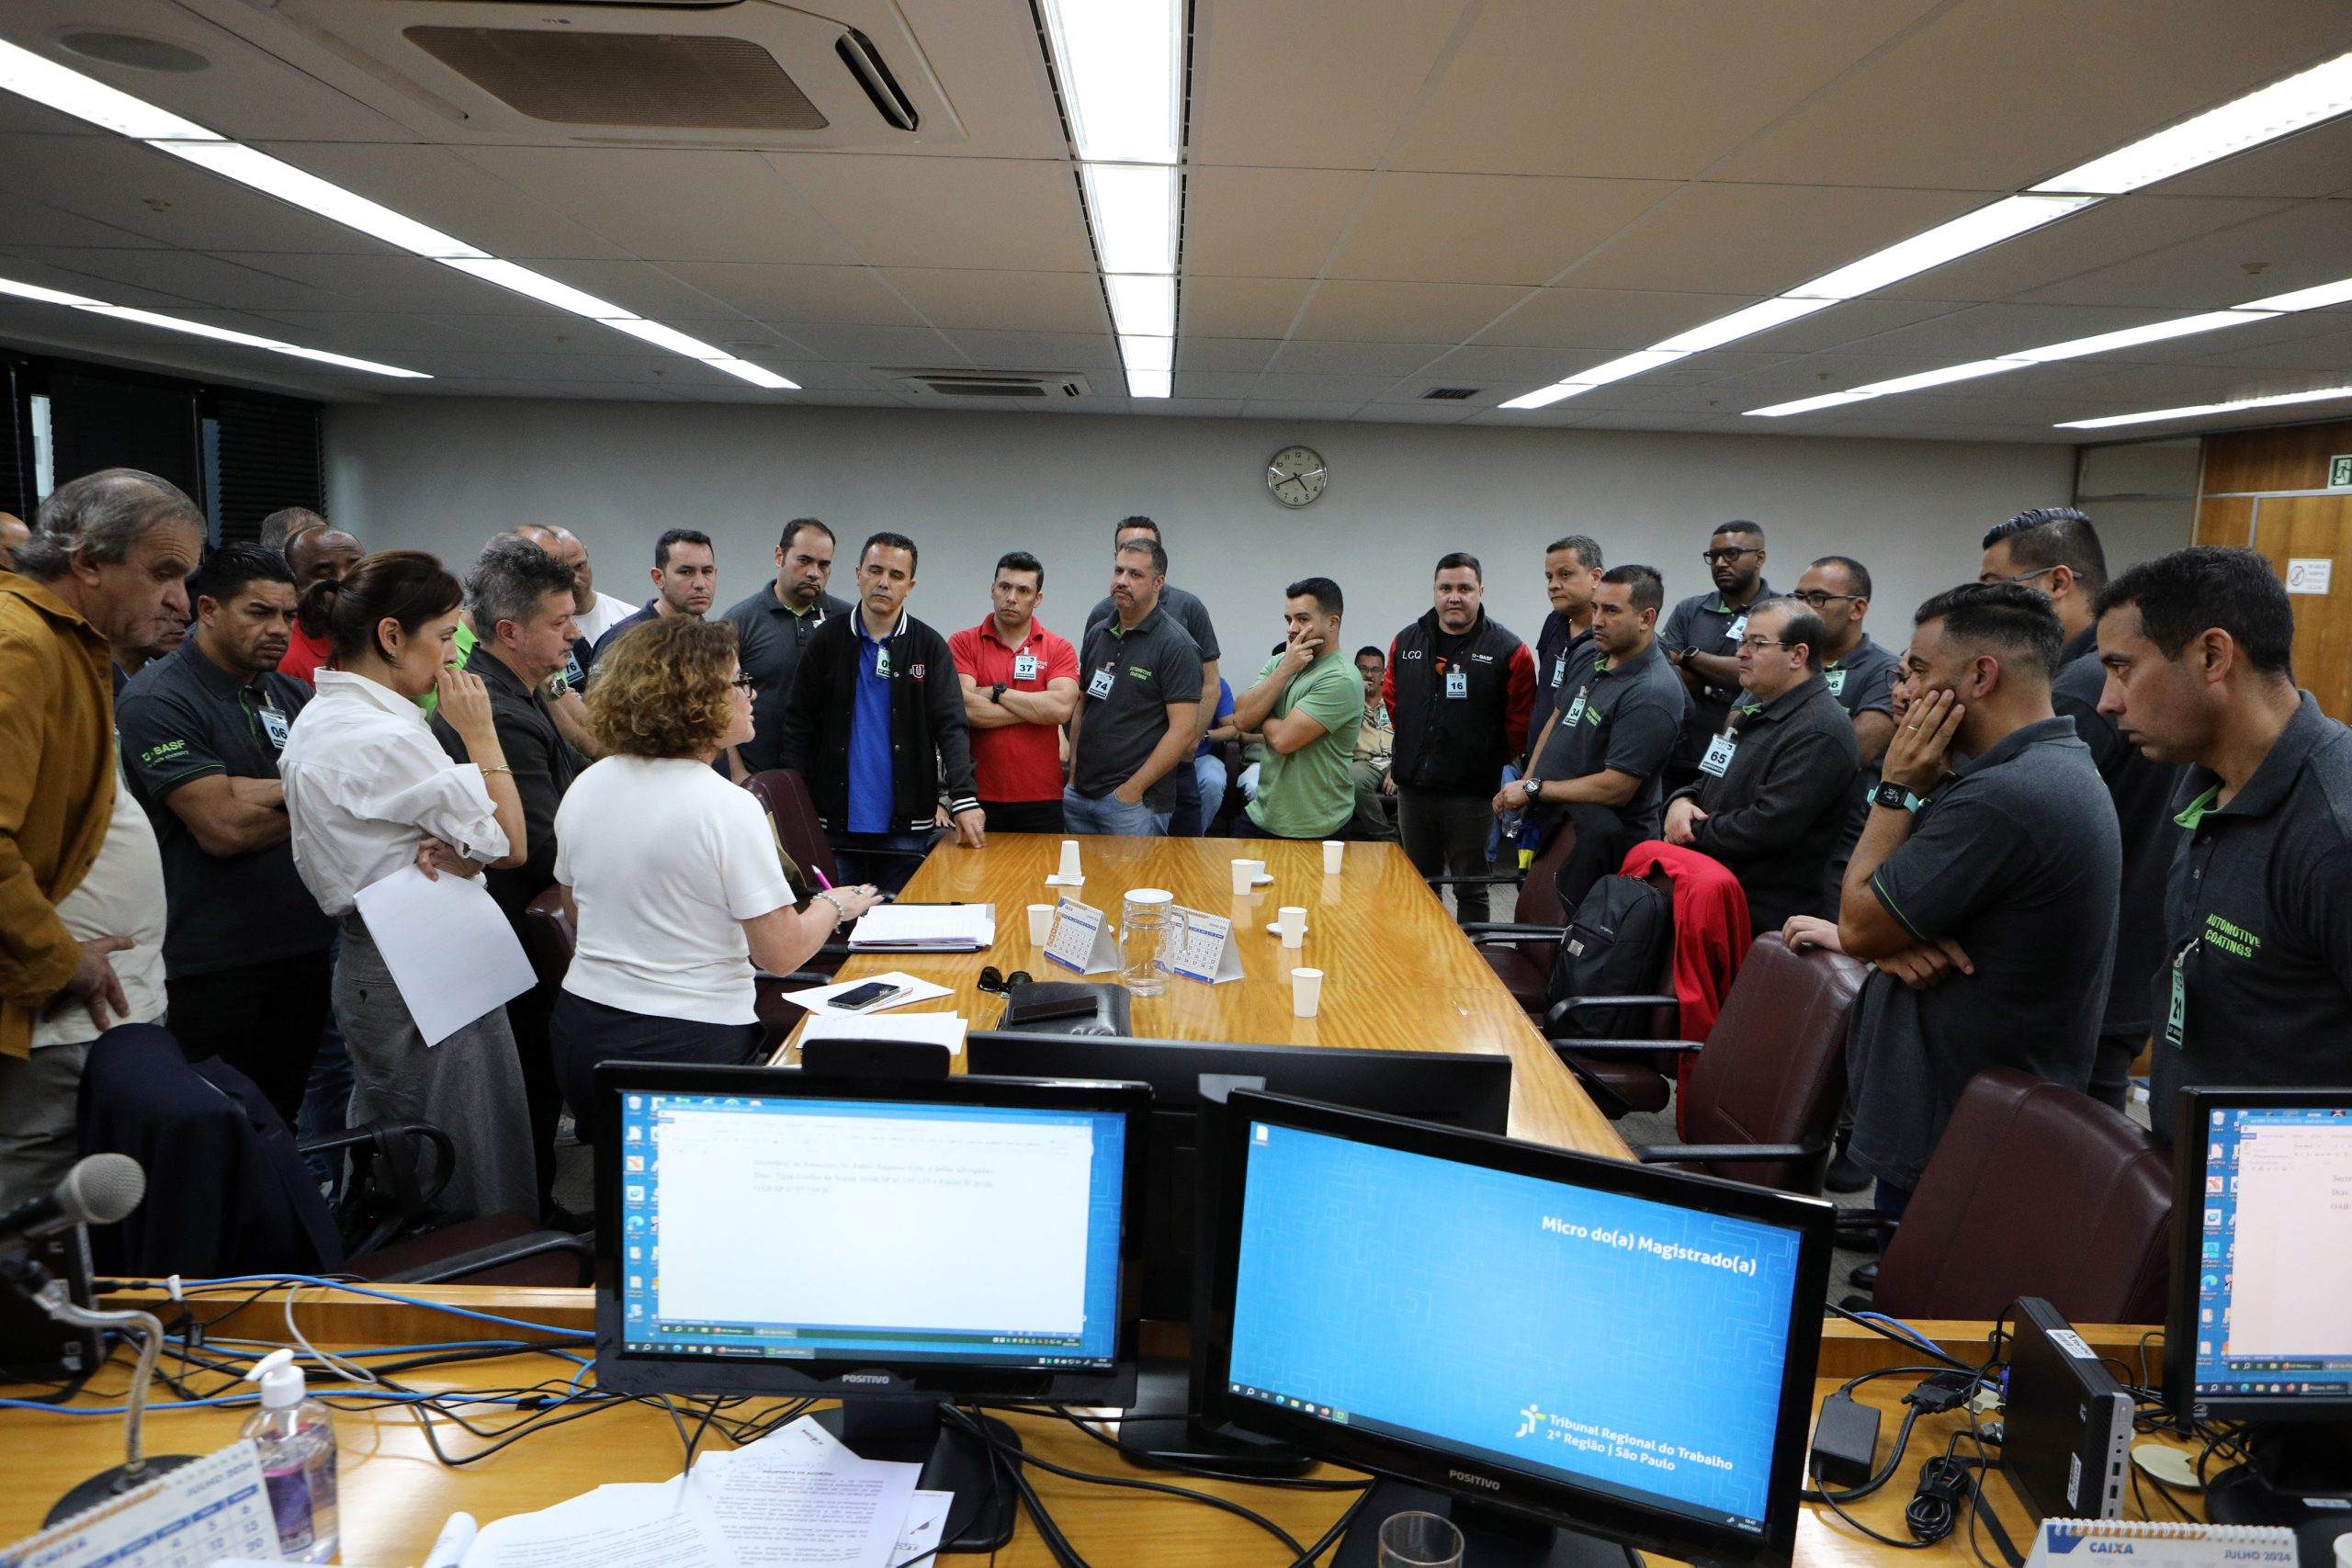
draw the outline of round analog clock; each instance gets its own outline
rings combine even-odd
[[[1273,499],[1293,509],[1306,506],[1321,495],[1328,482],[1329,473],[1323,458],[1312,447],[1293,445],[1279,451],[1269,459],[1265,480]]]

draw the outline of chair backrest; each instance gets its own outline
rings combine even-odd
[[[784,852],[807,874],[820,874],[828,884],[838,884],[842,877],[802,776],[793,770],[776,769],[751,775],[744,785],[767,809]]]
[[[1577,836],[1574,821],[1563,819],[1548,838],[1542,841],[1521,883],[1512,919],[1520,923],[1561,926],[1567,924],[1566,907],[1555,886],[1560,868],[1575,846]],[[1535,948],[1542,947],[1540,961],[1548,971],[1555,943],[1521,944],[1531,960],[1539,958]]]
[[[1821,1144],[1820,1152],[1807,1159],[1783,1162],[1730,1162],[1701,1168],[1731,1179],[1812,1194],[1820,1193],[1845,1084],[1844,1052],[1849,1015],[1868,969],[1860,962],[1824,949],[1794,952],[1773,931],[1755,941],[1683,1090],[1682,1139],[1692,1144]]]
[[[566,913],[560,890],[551,886],[531,899],[525,907],[519,930],[524,949],[541,987],[551,992],[560,987],[569,967],[576,943],[576,933]]]
[[[1978,1073],[1966,1088],[1883,1258],[1875,1296],[1879,1310],[1902,1317],[1994,1319],[2020,1295],[2041,1296],[2075,1323],[2163,1324],[2174,1183],[2168,1152],[2127,1116],[2081,1093],[2007,1067]]]

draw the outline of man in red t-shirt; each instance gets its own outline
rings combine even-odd
[[[320,520],[306,527],[298,526],[286,539],[284,552],[294,575],[298,595],[306,592],[314,582],[339,580],[363,557],[364,547],[355,536]],[[323,625],[314,627],[300,617],[289,634],[288,649],[278,663],[278,671],[315,686],[315,671],[334,660],[333,643]]]
[[[991,584],[992,614],[977,626],[955,633],[948,641],[962,687],[978,794],[990,830],[1057,834],[1063,832],[1061,731],[1078,702],[1078,659],[1072,644],[1039,625],[1034,614],[1042,598],[1043,568],[1035,556],[1015,550],[999,559]]]

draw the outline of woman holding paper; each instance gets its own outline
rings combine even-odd
[[[761,1047],[754,969],[787,975],[808,961],[839,925],[862,914],[878,900],[873,886],[820,889],[797,908],[786,862],[761,803],[709,766],[720,750],[753,739],[752,682],[741,673],[732,624],[673,616],[648,621],[614,643],[598,660],[586,704],[605,754],[575,780],[556,812],[556,878],[573,919],[577,945],[549,1025],[558,1079],[577,1114],[591,1120],[593,1066],[612,1059],[737,1064],[752,1059]]]
[[[503,1007],[429,1046],[417,1027],[356,905],[360,892],[413,866],[431,879],[520,863],[525,841],[521,802],[499,742],[483,682],[455,668],[454,637],[462,593],[458,581],[428,553],[393,550],[363,558],[342,580],[312,583],[303,601],[307,624],[325,624],[340,667],[318,671],[316,697],[296,717],[278,762],[294,860],[307,888],[343,926],[333,986],[334,1009],[354,1067],[352,1122],[419,1119],[442,1127],[455,1145],[455,1170],[439,1201],[458,1213],[538,1212],[531,1137],[518,1059]],[[435,739],[417,700],[429,694],[467,744],[473,762],[455,764]]]

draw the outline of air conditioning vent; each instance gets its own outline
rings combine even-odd
[[[741,38],[423,26],[404,28],[403,38],[496,98],[530,118],[557,124],[804,131],[826,129],[828,120],[764,47]]]
[[[1426,390],[1420,397],[1425,400],[1465,400],[1476,395],[1480,389],[1441,387]]]
[[[886,122],[901,130],[912,133],[920,125],[917,111],[888,70],[888,65],[865,33],[850,28],[836,43],[835,51],[870,99],[876,112]]]
[[[1084,375],[956,370],[885,369],[877,372],[890,378],[899,390],[928,397],[958,398],[1004,398],[1032,400],[1063,400],[1091,396],[1091,388]]]

